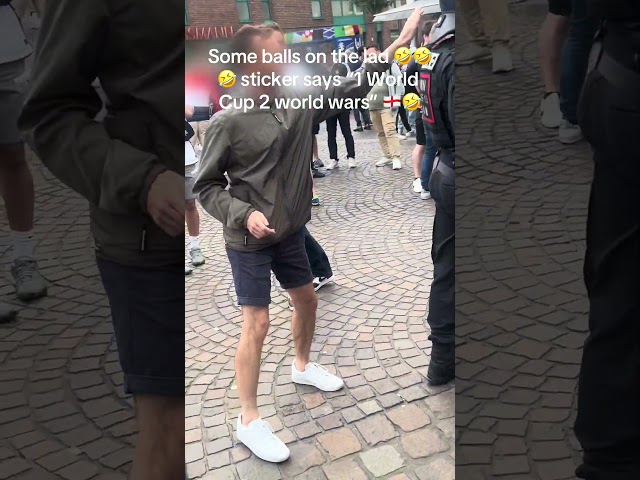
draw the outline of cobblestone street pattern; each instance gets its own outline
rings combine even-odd
[[[0,298],[20,307],[18,322],[0,327],[0,479],[25,480],[124,480],[132,455],[135,425],[129,399],[124,397],[122,386],[123,380],[118,361],[107,301],[97,271],[90,234],[87,203],[63,186],[35,159],[32,163],[36,186],[36,253],[40,261],[41,270],[49,285],[49,297],[28,305],[19,304],[15,297],[13,282],[9,271],[11,259],[9,231],[3,227],[0,237]],[[0,221],[7,225],[4,206],[0,206]]]
[[[542,90],[536,56],[537,30],[547,10],[547,2],[535,1],[512,6],[515,72],[500,76],[492,75],[488,63],[457,69],[459,89],[464,94],[458,96],[458,135],[457,246],[457,376],[456,423],[465,432],[458,437],[458,477],[470,480],[480,478],[559,480],[573,478],[579,452],[572,430],[576,384],[583,341],[586,334],[588,305],[582,279],[585,225],[592,167],[588,145],[564,146],[557,141],[557,130],[545,130],[539,123],[538,109]],[[483,477],[471,474],[484,469]]]
[[[426,386],[425,377],[431,347],[424,324],[432,269],[430,255],[433,202],[421,200],[411,189],[410,152],[414,139],[404,140],[405,168],[399,172],[372,166],[380,158],[374,133],[355,133],[359,167],[350,171],[344,165],[315,182],[323,205],[314,209],[310,230],[326,250],[337,278],[336,284],[322,288],[312,358],[345,378],[346,388],[336,393],[322,393],[312,388],[292,384],[290,377],[293,350],[288,303],[281,289],[274,287],[270,331],[265,344],[258,394],[261,413],[293,451],[290,460],[278,466],[255,459],[243,445],[234,446],[235,421],[240,410],[234,375],[234,355],[240,332],[241,314],[235,303],[235,294],[218,221],[205,217],[201,239],[208,264],[187,280],[186,387],[187,468],[193,478],[259,480],[293,479],[302,480],[354,480],[374,478],[401,480],[450,480],[454,478],[454,391],[451,387],[434,389]],[[327,160],[324,126],[318,140],[322,158]]]

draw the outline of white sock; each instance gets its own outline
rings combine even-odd
[[[11,233],[13,244],[13,249],[14,259],[24,257],[33,258],[34,252],[33,230],[25,232],[11,231]]]
[[[190,241],[191,247],[192,249],[199,248],[199,237],[197,236],[190,236]]]

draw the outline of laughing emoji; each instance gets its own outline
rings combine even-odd
[[[396,62],[400,65],[406,65],[410,62],[412,57],[411,55],[411,51],[406,47],[401,47],[396,50],[396,51],[394,55],[394,58]]]
[[[419,65],[424,65],[428,64],[431,59],[431,54],[430,50],[426,47],[420,47],[415,51],[414,56],[414,57],[416,61]]]
[[[234,72],[230,70],[223,70],[218,76],[218,81],[220,86],[224,88],[230,88],[234,86],[236,82],[237,78]]]
[[[405,95],[402,102],[405,109],[409,111],[414,111],[420,108],[421,103],[418,95],[413,93],[408,93],[410,94]]]

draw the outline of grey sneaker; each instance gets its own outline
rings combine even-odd
[[[493,46],[492,50],[492,54],[493,64],[492,69],[493,73],[504,73],[512,71],[514,69],[512,57],[511,52],[508,46],[502,44],[498,44]]]
[[[193,273],[193,269],[190,267],[186,265],[185,266],[185,276],[191,275]]]
[[[564,144],[573,144],[581,141],[583,137],[580,126],[572,124],[565,119],[564,118],[559,128],[559,141]]]
[[[204,264],[205,263],[205,259],[202,253],[200,248],[192,248],[190,252],[191,260],[192,265],[196,266],[200,266]]]
[[[16,283],[16,289],[18,298],[23,301],[28,301],[37,299],[47,295],[47,288],[44,279],[39,271],[37,263],[34,259],[26,257],[22,257],[15,260],[14,264],[11,269],[11,271]]]
[[[13,321],[16,317],[17,313],[16,309],[12,306],[4,302],[0,302],[0,324],[9,322]]]
[[[491,57],[491,51],[486,47],[472,42],[467,45],[456,57],[455,61],[456,65],[470,65],[476,62],[476,61]]]

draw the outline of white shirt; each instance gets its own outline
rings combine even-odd
[[[31,47],[27,41],[22,27],[18,18],[11,5],[0,6],[0,30],[2,37],[2,41],[0,41],[0,64],[10,63],[28,57],[32,52]]]
[[[194,148],[190,141],[186,141],[185,144],[185,167],[188,166],[196,164],[198,161]]]

